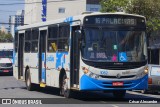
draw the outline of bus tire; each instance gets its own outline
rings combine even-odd
[[[113,91],[113,96],[116,98],[124,98],[126,93],[126,90],[120,90],[122,91],[118,90],[117,91]]]
[[[60,93],[60,95],[65,96],[63,97],[70,98],[71,96],[71,91],[72,90],[68,89],[68,82],[66,74],[64,74],[61,80]]]
[[[35,84],[31,83],[31,78],[29,69],[27,69],[26,73],[26,77],[25,81],[27,90],[32,91],[34,89],[34,85]]]

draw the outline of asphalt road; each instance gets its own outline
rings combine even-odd
[[[129,103],[129,101],[137,100],[139,101],[140,99],[149,100],[160,99],[160,94],[152,94],[154,93],[145,94],[145,95],[140,93],[140,92],[127,91],[127,93],[124,99],[121,99],[120,101],[114,98],[113,97],[111,93],[93,92],[75,92],[73,98],[67,99],[63,97],[58,95],[58,89],[50,87],[44,88],[38,90],[32,91],[28,91],[25,86],[25,83],[22,81],[17,80],[12,76],[2,76],[1,74],[0,79],[0,98],[4,98],[3,99],[7,98],[11,98],[13,99],[18,98],[29,99],[33,98],[37,99],[41,98],[46,100],[50,103],[55,104],[53,105],[42,105],[46,107],[55,106],[62,106],[67,107],[71,106],[76,107],[74,106],[83,107],[85,106],[90,107],[97,107],[101,106],[108,107],[125,107],[123,106],[135,107],[135,104],[133,103]],[[155,107],[159,107],[160,102],[159,104],[136,104],[136,107],[138,106],[143,107],[151,107],[149,106]],[[34,107],[39,107],[39,105],[31,105]],[[28,105],[24,105],[22,106],[26,106]],[[2,106],[1,104],[0,107]]]

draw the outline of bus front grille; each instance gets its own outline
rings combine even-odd
[[[114,79],[118,78],[116,76],[112,76],[100,75],[101,79],[102,78]],[[127,76],[121,76],[120,79],[131,78],[135,77],[137,75],[131,75]]]

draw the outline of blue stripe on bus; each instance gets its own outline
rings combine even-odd
[[[13,51],[13,64],[15,64],[15,59],[16,55],[15,51]]]
[[[60,67],[64,67],[65,61],[66,63],[65,59],[64,54],[65,56],[68,55],[68,52],[56,52],[56,68]]]
[[[42,53],[42,61],[45,61],[45,53]]]
[[[142,78],[135,80],[128,80],[122,82],[124,82],[124,86],[120,88],[113,87],[112,85],[112,81],[110,80],[99,80],[91,78],[86,75],[83,75],[80,81],[80,90],[140,90],[147,89],[148,87],[148,75],[147,75]],[[123,81],[121,80],[120,80],[118,81]]]
[[[73,17],[72,16],[67,18],[63,21],[66,22],[70,22],[70,25],[74,24],[73,23]]]
[[[42,80],[45,80],[42,82],[45,82],[46,78],[46,72],[45,68],[42,68]]]

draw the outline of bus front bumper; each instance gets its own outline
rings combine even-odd
[[[148,88],[148,75],[146,75],[143,77],[139,79],[133,80],[126,80],[124,81],[120,80],[117,82],[123,82],[123,86],[113,86],[112,83],[114,81],[108,80],[99,80],[91,78],[86,75],[83,75],[80,81],[80,90],[94,90],[92,91],[101,90],[107,90],[105,91],[110,90],[143,90]]]

